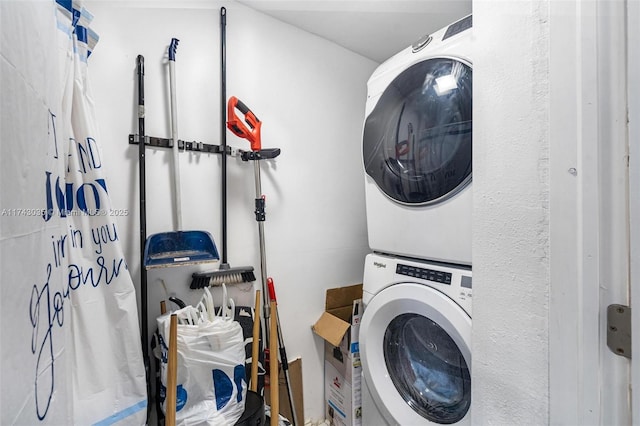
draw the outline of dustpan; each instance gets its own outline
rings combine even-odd
[[[149,236],[145,243],[144,258],[143,262],[146,269],[213,262],[219,260],[219,255],[213,239],[209,232],[201,230],[182,230],[180,184],[179,161],[178,155],[179,151],[177,129],[177,114],[175,90],[175,59],[178,40],[173,38],[169,47],[169,64],[171,107],[171,121],[175,192],[176,196],[177,224],[177,231],[159,233]]]
[[[190,230],[188,231],[180,231],[159,233],[149,236],[145,244],[144,259],[144,265],[146,269],[204,263],[214,262],[219,260],[219,254],[212,237],[209,232],[197,230]]]

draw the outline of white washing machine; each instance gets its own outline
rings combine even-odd
[[[365,178],[366,205],[369,245],[373,251],[471,266],[472,88],[471,38],[472,19],[471,15],[422,39],[380,65],[369,79],[362,147]]]
[[[362,424],[368,426],[447,424],[470,425],[471,385],[471,330],[472,276],[470,268],[423,262],[376,254],[366,256],[363,289],[364,313],[360,324],[359,341],[362,369]]]

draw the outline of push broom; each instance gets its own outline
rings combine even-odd
[[[234,284],[246,282],[252,282],[256,280],[253,267],[249,266],[231,268],[227,260],[227,155],[226,132],[226,17],[226,10],[223,6],[220,10],[221,42],[221,183],[222,229],[222,252],[220,265],[218,270],[211,271],[199,272],[192,274],[192,282],[190,286],[191,289],[200,289],[205,287],[226,284]]]

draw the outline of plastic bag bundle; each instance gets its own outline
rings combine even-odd
[[[177,396],[176,421],[178,425],[234,425],[243,413],[247,389],[245,367],[245,350],[242,328],[238,322],[234,320],[234,310],[233,301],[227,298],[226,289],[223,290],[224,303],[218,314],[216,314],[211,293],[205,287],[203,298],[196,307],[188,306],[172,313],[177,315],[179,321],[177,343],[178,360],[177,375]],[[157,318],[161,353],[161,390],[160,395],[163,412],[166,412],[165,402],[168,359],[168,341],[170,322],[170,314]]]

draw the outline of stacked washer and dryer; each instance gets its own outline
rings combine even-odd
[[[381,65],[369,79],[363,139],[363,154],[368,235],[371,251],[365,261],[363,288],[364,311],[359,336],[363,376],[362,389],[362,425],[367,426],[390,425],[410,426],[428,424],[470,424],[471,386],[471,319],[472,285],[471,263],[472,89],[471,39],[472,16],[467,17],[418,41]]]

